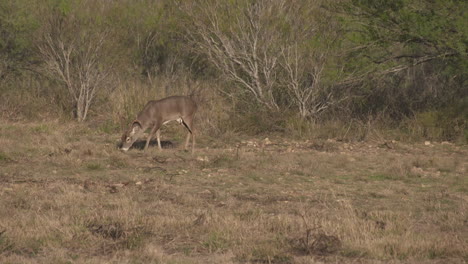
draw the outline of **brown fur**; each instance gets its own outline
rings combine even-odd
[[[152,100],[148,102],[127,131],[126,131],[122,137],[122,149],[127,150],[137,139],[143,132],[151,127],[151,131],[147,139],[145,150],[147,149],[150,140],[156,133],[159,149],[161,149],[159,130],[164,123],[169,121],[181,119],[181,123],[187,128],[188,132],[185,145],[186,150],[191,136],[192,138],[192,153],[194,149],[195,142],[193,128],[193,118],[197,110],[197,105],[190,97],[184,96],[172,96],[159,100]]]

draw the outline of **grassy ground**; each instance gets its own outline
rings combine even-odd
[[[352,143],[323,140],[293,141],[286,138],[239,138],[234,136],[217,139],[199,136],[195,156],[172,147],[183,141],[183,133],[162,132],[165,148],[161,153],[154,146],[145,152],[135,148],[124,154],[115,148],[120,135],[105,127],[91,129],[85,125],[49,123],[4,123],[0,124],[0,263],[466,263],[468,259],[468,184],[467,180],[468,146],[445,143],[358,142]],[[178,126],[167,130],[182,131]]]

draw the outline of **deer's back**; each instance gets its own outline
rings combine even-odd
[[[150,119],[152,120],[161,119],[161,121],[173,120],[177,119],[181,117],[190,117],[194,115],[197,109],[196,103],[190,98],[186,96],[172,96],[159,100],[155,100],[149,101],[139,115],[138,114],[138,119]]]

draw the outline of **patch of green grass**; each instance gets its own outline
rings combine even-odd
[[[457,204],[456,202],[450,199],[444,198],[446,199],[440,199],[440,204],[444,206],[444,207],[451,208],[455,208]]]
[[[13,125],[2,125],[4,126],[0,126],[0,131],[1,135],[5,137],[16,136],[20,135],[24,132],[21,127]]]
[[[292,174],[299,176],[306,176],[306,173],[304,171],[300,170],[292,170],[291,173]]]
[[[336,178],[347,181],[348,180],[354,180],[353,176],[347,175],[336,175]],[[359,179],[360,178],[356,179],[359,180]]]
[[[468,187],[464,186],[459,186],[456,190],[456,191],[464,193],[468,193]]]
[[[223,251],[229,248],[230,247],[230,243],[223,233],[214,231],[210,233],[203,243],[202,243],[204,247],[208,249],[209,252],[216,252]]]
[[[415,184],[419,185],[420,184],[428,184],[433,183],[437,181],[437,179],[433,178],[425,177],[421,177],[417,175],[407,175],[409,176],[402,179],[404,183]]]
[[[181,250],[185,256],[190,256],[192,253],[194,249],[192,247],[184,246],[186,247],[182,247]]]
[[[32,239],[25,240],[21,245],[17,245],[13,250],[14,253],[25,256],[29,256],[31,257],[35,256],[41,252],[44,246],[45,242],[43,239],[35,238],[30,238]]]
[[[240,221],[244,221],[248,222],[251,221],[255,221],[261,216],[262,212],[258,209],[249,209],[247,210],[238,212],[234,212],[234,215],[236,215]]]
[[[352,248],[348,248],[346,247],[342,249],[340,253],[342,256],[354,258],[360,257],[364,257],[369,254],[368,253],[364,251]]]
[[[110,120],[108,120],[106,121],[98,127],[98,130],[106,134],[113,134],[119,132],[120,132],[120,126],[112,121]]]
[[[11,159],[6,153],[2,152],[0,152],[0,162],[6,162],[11,161]]]
[[[387,174],[373,174],[375,175],[370,175],[368,178],[371,180],[379,181],[390,180],[398,180],[395,177]]]
[[[258,175],[254,173],[250,173],[246,175],[247,178],[256,182],[263,182],[263,178]]]
[[[125,242],[125,248],[129,250],[133,250],[141,247],[144,243],[147,236],[141,232],[135,232],[129,236],[128,236]]]
[[[128,162],[121,158],[116,156],[112,156],[111,158],[110,156],[110,165],[119,168],[124,168],[128,166]]]
[[[97,171],[98,170],[103,170],[103,168],[101,164],[99,163],[94,162],[86,164],[86,168],[89,170]]]
[[[252,254],[252,260],[256,263],[291,263],[292,258],[286,253],[280,251],[283,251],[279,249],[269,245],[267,246],[258,246],[252,249],[251,256]]]
[[[337,179],[334,179],[333,182],[335,184],[345,184],[345,182],[341,180]]]
[[[48,134],[51,132],[51,129],[49,125],[45,124],[41,124],[36,126],[35,126],[31,128],[31,132],[35,133],[39,133]]]
[[[216,157],[209,163],[207,167],[217,168],[230,167],[234,166],[236,161],[235,161],[233,157],[229,156],[224,154],[225,155],[220,155]]]
[[[16,209],[26,210],[30,210],[32,206],[30,201],[26,198],[24,198],[28,196],[27,195],[23,193],[18,193],[16,197],[15,196],[11,202],[11,205]]]
[[[0,236],[0,254],[3,253],[5,253],[11,251],[14,247],[14,243],[3,233],[1,233]],[[1,231],[4,232],[6,231]]]
[[[454,169],[453,168],[449,168],[445,167],[447,168],[439,168],[438,171],[442,173],[449,173],[453,172]]]
[[[384,196],[384,195],[373,192],[370,192],[369,195],[369,197],[376,198],[384,198],[387,196]]]
[[[278,233],[272,236],[269,236],[257,241],[253,244],[245,251],[247,258],[242,260],[247,262],[262,263],[291,263],[292,259],[291,252],[295,250],[291,240],[296,240],[285,236],[286,235]]]

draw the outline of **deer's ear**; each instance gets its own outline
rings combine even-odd
[[[134,121],[132,125],[132,130],[131,134],[134,134],[139,131],[142,127],[140,122],[138,121]]]
[[[141,123],[137,120],[135,120],[134,122],[133,120],[132,127],[133,128],[137,126],[140,128],[142,128],[142,127]]]

